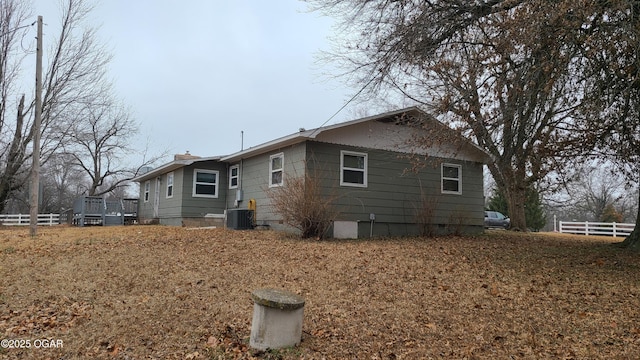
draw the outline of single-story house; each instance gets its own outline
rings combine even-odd
[[[134,178],[140,184],[139,219],[142,223],[153,221],[161,224],[190,226],[207,225],[223,225],[228,214],[244,209],[255,209],[255,223],[277,229],[288,229],[270,204],[269,189],[287,186],[287,180],[306,175],[318,180],[322,189],[332,196],[337,215],[332,230],[335,237],[357,237],[409,235],[423,233],[482,232],[484,216],[483,166],[489,159],[487,153],[451,129],[415,107],[411,107],[355,120],[294,133],[226,156],[198,157],[188,154],[175,156],[173,161]],[[414,157],[425,159],[424,166],[415,166]]]

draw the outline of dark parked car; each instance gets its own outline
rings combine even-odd
[[[501,213],[496,211],[485,211],[484,216],[484,228],[501,228],[508,229],[510,226],[510,219]]]

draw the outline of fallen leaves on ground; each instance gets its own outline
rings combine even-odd
[[[160,226],[129,226],[125,227],[41,228],[36,239],[28,237],[28,229],[0,229],[0,338],[22,340],[46,339],[63,340],[64,347],[16,349],[0,349],[1,358],[68,359],[323,359],[362,358],[381,359],[453,358],[468,359],[538,359],[635,358],[640,351],[640,255],[614,247],[608,238],[514,233],[496,230],[476,237],[409,238],[341,241],[299,240],[274,231],[193,230]],[[264,287],[284,288],[305,297],[302,344],[296,348],[258,352],[248,347],[253,307],[250,297],[251,290]]]

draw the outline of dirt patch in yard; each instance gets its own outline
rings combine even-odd
[[[599,358],[635,359],[640,352],[640,256],[611,246],[608,238],[522,234],[498,231],[475,237],[408,238],[365,241],[301,241],[273,231],[230,231],[219,229],[194,230],[159,226],[132,226],[128,227],[40,228],[37,239],[29,238],[27,229],[0,229],[0,337],[21,348],[0,348],[0,359],[217,359],[221,358],[316,359],[368,358],[393,359],[442,358],[492,359],[497,358],[527,359],[546,358],[576,359]],[[248,348],[252,311],[251,290],[264,287],[284,288],[306,298],[302,342],[297,348],[259,353]]]

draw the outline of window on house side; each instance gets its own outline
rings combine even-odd
[[[362,153],[346,151],[341,151],[340,166],[340,185],[344,186],[367,187],[367,174],[368,172],[367,167],[368,157],[366,153]]]
[[[150,191],[150,182],[149,180],[145,182],[144,189],[144,202],[148,202],[149,201]]]
[[[441,173],[441,189],[442,193],[449,194],[462,194],[462,166],[455,164],[442,164]]]
[[[239,175],[239,165],[234,165],[229,168],[229,187],[230,189],[234,189],[238,187]]]
[[[279,153],[271,156],[270,159],[270,165],[269,172],[270,170],[269,187],[278,186],[282,186],[283,184],[284,157],[283,153]]]
[[[167,187],[166,196],[167,198],[171,198],[173,195],[173,187],[174,173],[172,172],[167,174]]]
[[[218,182],[219,172],[210,170],[195,169],[194,172],[192,197],[203,197],[218,198]]]

